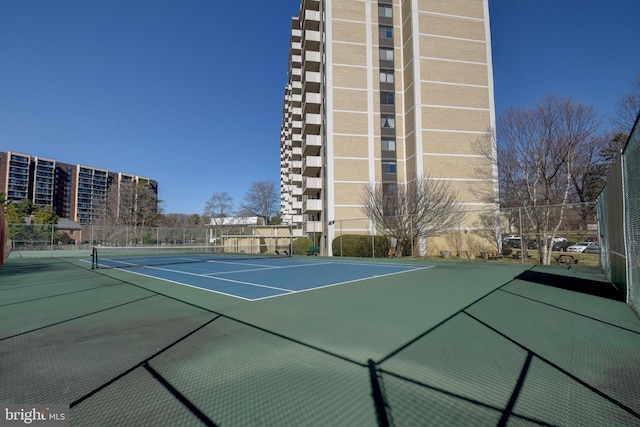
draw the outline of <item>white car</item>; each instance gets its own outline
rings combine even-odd
[[[581,242],[570,246],[566,248],[566,251],[569,252],[582,253],[588,248],[592,246],[596,246],[599,245],[595,242]]]

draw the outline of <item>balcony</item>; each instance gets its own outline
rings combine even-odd
[[[307,177],[304,181],[302,186],[304,195],[317,194],[323,187],[323,183],[322,178],[314,177]]]
[[[319,156],[305,156],[302,162],[302,176],[317,176],[320,171],[322,167],[322,158]]]
[[[292,172],[300,172],[302,169],[303,165],[303,161],[297,160],[291,162],[291,166]]]
[[[308,156],[316,156],[320,154],[322,144],[322,140],[320,135],[306,135],[303,141],[302,147],[303,151],[303,155]]]
[[[322,60],[322,56],[320,52],[312,51],[304,51],[304,56],[303,71],[311,71],[320,72],[320,65]]]
[[[302,124],[302,134],[319,134],[322,122],[322,118],[320,114],[309,113],[304,116],[305,118]]]
[[[322,102],[322,98],[320,93],[316,92],[305,92],[305,98],[304,102],[307,109],[309,104],[316,104],[320,105]],[[317,73],[312,73],[315,74]]]
[[[305,231],[308,233],[321,233],[322,231],[322,223],[318,221],[308,221],[305,225]]]
[[[307,93],[305,102],[303,105],[303,115],[310,114],[319,114],[321,111],[321,97],[319,93]]]
[[[320,31],[306,30],[304,33],[304,38],[302,44],[303,50],[320,51],[321,35]]]
[[[304,20],[307,21],[311,21],[320,22],[321,18],[321,15],[319,11],[308,9],[304,11]],[[307,24],[307,22],[304,23]]]
[[[321,199],[307,199],[307,200],[303,202],[303,214],[307,214],[315,212],[321,212],[323,204]]]
[[[295,186],[297,187],[293,187],[291,193],[294,196],[302,196],[302,189],[303,188]]]

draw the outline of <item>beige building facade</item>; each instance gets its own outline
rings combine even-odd
[[[361,210],[363,187],[380,183],[386,191],[394,191],[394,187],[417,177],[448,181],[457,192],[466,210],[490,209],[496,205],[486,198],[487,192],[497,194],[497,173],[474,147],[486,135],[495,122],[488,0],[302,0],[300,14],[292,19],[289,58],[288,84],[285,89],[281,141],[281,187],[283,220],[297,226],[330,256],[332,240],[339,234],[372,233],[372,226]]]

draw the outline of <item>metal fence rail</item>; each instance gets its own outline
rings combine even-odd
[[[625,216],[624,225],[624,232],[626,252],[626,264],[628,291],[628,302],[634,308],[636,312],[640,313],[640,116],[639,116],[622,155],[623,167],[624,212]]]

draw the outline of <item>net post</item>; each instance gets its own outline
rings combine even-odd
[[[97,251],[95,247],[92,247],[91,256],[92,260],[92,264],[91,268],[92,270],[97,268],[98,262],[97,255]]]

